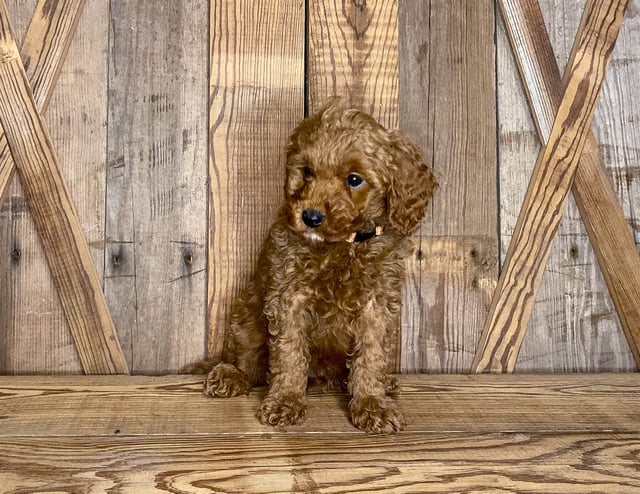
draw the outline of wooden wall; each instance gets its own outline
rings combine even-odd
[[[331,94],[342,94],[390,127],[402,127],[422,146],[442,185],[415,239],[418,248],[409,265],[396,367],[407,372],[457,372],[468,371],[539,146],[500,17],[492,0],[210,0],[88,0],[46,118],[98,271],[128,364],[134,373],[155,374],[172,372],[219,349],[230,302],[250,278],[253,259],[281,201],[283,147],[292,126]],[[561,371],[633,370],[634,364],[575,205],[571,202],[556,240],[516,371]],[[14,180],[0,205],[0,373],[80,373],[81,367],[18,181]],[[622,205],[638,242],[640,198],[640,0],[632,0],[615,50],[593,127]],[[585,0],[540,0],[560,66],[564,68]],[[6,0],[18,39],[23,36],[37,0]]]

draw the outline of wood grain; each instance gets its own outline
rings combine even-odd
[[[206,399],[201,393],[201,381],[189,376],[140,377],[136,376],[0,377],[0,483],[9,492],[57,491],[72,492],[266,492],[485,492],[493,489],[505,492],[635,492],[640,486],[636,455],[640,442],[640,374],[595,375],[481,375],[399,376],[404,391],[399,401],[410,423],[408,430],[395,436],[368,436],[353,429],[346,416],[346,396],[334,393],[310,392],[308,421],[302,426],[279,431],[259,425],[254,415],[262,391],[228,400]]]
[[[282,186],[284,179],[284,146],[290,132],[304,115],[304,3],[288,1],[216,0],[210,3],[209,184],[208,295],[207,309],[209,334],[208,351],[210,357],[220,355],[232,301],[248,283],[262,242],[282,203]]]
[[[89,243],[93,259],[100,273],[102,261],[103,204],[93,207],[100,196],[104,177],[99,171],[104,165],[104,148],[96,138],[100,136],[106,109],[101,103],[99,90],[100,58],[95,56],[100,50],[100,23],[95,23],[88,29],[88,18],[80,15],[86,2],[74,0],[51,3],[43,2],[7,2],[18,40],[24,38],[21,54],[36,101],[42,112],[48,108],[56,81],[60,81],[48,118],[49,125],[53,122],[52,142],[65,165],[61,171],[78,211],[80,221]],[[9,188],[15,169],[3,132],[0,141],[0,212],[1,220],[0,249],[12,255],[0,258],[0,270],[6,278],[0,297],[0,338],[3,342],[0,354],[0,373],[44,372],[55,373],[82,372],[82,367],[58,297],[22,188],[16,179]],[[90,0],[88,10],[99,13],[95,0]],[[95,173],[87,174],[87,169],[95,169]],[[89,92],[92,105],[87,105]]]
[[[407,371],[461,372],[469,369],[487,312],[491,296],[497,282],[498,264],[496,165],[495,51],[493,41],[494,3],[486,1],[460,1],[400,2],[400,124],[425,151],[435,170],[440,185],[422,228],[419,249],[410,264],[402,331],[403,343],[402,370]]]
[[[25,71],[33,91],[35,101],[40,111],[45,113],[60,71],[66,56],[85,2],[84,0],[68,0],[51,3],[43,2],[38,3],[21,49],[21,57],[25,66]],[[4,132],[0,131],[0,205],[14,174],[15,170]]]
[[[354,108],[358,108],[369,113],[386,127],[393,128],[398,127],[398,3],[394,0],[379,0],[371,1],[351,0],[343,2],[334,0],[327,2],[309,2],[308,98],[309,112],[314,112],[330,97],[336,95],[344,96]]]
[[[513,370],[550,249],[550,245],[557,230],[577,165],[587,136],[610,55],[622,22],[626,0],[605,5],[589,0],[573,48],[565,90],[547,145],[540,153],[507,255],[473,365],[475,372]]]
[[[624,330],[637,363],[640,362],[640,308],[636,302],[640,297],[640,261],[633,237],[603,164],[594,136],[590,134],[586,141],[572,190],[596,254]],[[540,35],[546,34],[542,12],[537,1],[519,2],[501,1],[500,5],[511,43],[517,58],[521,76],[528,89],[527,93],[540,139],[545,143],[548,138],[553,124],[553,120],[562,92],[562,82],[549,37]],[[535,39],[530,36],[537,32]]]
[[[202,395],[202,379],[194,376],[129,377],[99,376],[40,376],[8,377],[0,377],[0,437],[95,436],[111,437],[117,429],[120,435],[213,434],[259,436],[273,429],[260,424],[254,417],[265,390],[256,389],[247,396],[226,400],[208,399]],[[408,421],[408,433],[444,433],[453,432],[498,433],[638,432],[640,421],[640,373],[621,374],[557,375],[399,375],[402,388],[398,403]],[[303,425],[289,428],[287,433],[332,433],[359,434],[349,422],[347,410],[348,397],[344,394],[312,391],[308,395],[308,420]]]
[[[108,156],[106,203],[105,293],[121,336],[124,351],[132,372],[156,374],[178,371],[186,365],[203,358],[206,344],[205,320],[207,171],[207,62],[208,2],[203,0],[171,1],[146,0],[135,2],[112,2],[110,10]]]
[[[517,372],[605,372],[634,371],[636,366],[626,339],[579,211],[572,194],[568,197],[565,211],[553,244],[515,367]],[[498,85],[500,181],[500,233],[502,257],[506,253],[535,163],[532,158],[540,151],[540,141],[506,31],[499,14],[497,36]],[[625,133],[632,138],[635,127],[626,120],[632,115],[633,100],[622,102],[619,98],[632,96],[635,86],[623,65],[633,51],[629,44],[637,30],[640,17],[626,16],[616,43],[593,122],[592,128],[603,142],[601,159],[606,163],[608,174],[615,177],[615,189],[629,222],[633,222],[633,199],[629,197],[626,177],[633,178],[633,157],[627,153],[629,143],[622,138]],[[584,9],[585,1],[545,0],[540,2],[546,28],[555,56],[554,69],[558,65],[564,68]],[[632,111],[624,118],[617,111],[623,107]],[[625,122],[624,132],[610,130],[620,126],[621,117]],[[540,36],[535,49],[543,50],[544,37]]]
[[[633,493],[640,489],[640,480],[634,460],[640,441],[640,434],[593,434],[549,435],[525,434],[475,435],[442,435],[420,434],[391,437],[328,435],[312,438],[287,435],[247,438],[189,436],[133,438],[94,438],[65,440],[53,438],[18,438],[0,442],[2,465],[0,481],[7,492],[121,492],[150,493],[165,492],[198,493],[204,492],[281,493],[419,492],[423,493],[506,492],[548,493],[557,492],[581,494],[606,492]]]
[[[127,369],[92,260],[73,205],[61,175],[51,140],[39,114],[10,27],[8,14],[5,4],[0,3],[0,51],[3,55],[0,65],[0,116],[14,160],[19,172],[64,310],[86,373],[127,373]]]

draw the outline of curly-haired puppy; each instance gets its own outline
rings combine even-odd
[[[271,228],[261,252],[253,281],[236,302],[226,336],[222,361],[209,372],[204,383],[204,394],[214,397],[229,397],[248,392],[253,385],[268,384],[268,389],[256,416],[264,424],[282,426],[301,423],[305,418],[307,385],[311,379],[335,387],[346,386],[351,396],[349,407],[352,422],[358,428],[375,433],[400,431],[406,423],[391,396],[397,389],[397,381],[388,375],[387,358],[390,336],[397,327],[406,257],[411,253],[409,236],[418,225],[437,184],[419,149],[401,132],[387,130],[369,116],[357,110],[345,108],[342,100],[335,98],[312,116],[302,121],[293,133],[288,144],[285,191],[286,203],[279,218]]]

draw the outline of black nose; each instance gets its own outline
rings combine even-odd
[[[308,227],[315,228],[319,227],[322,223],[324,219],[324,215],[319,211],[312,209],[305,209],[302,213],[302,220]]]

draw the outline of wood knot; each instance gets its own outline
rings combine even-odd
[[[367,6],[367,0],[343,0],[343,11],[348,23],[353,29],[356,36],[356,40],[360,40],[364,35],[371,23],[372,17],[370,9]]]
[[[14,46],[3,44],[0,47],[0,63],[4,64],[10,62],[18,57],[18,51]]]

